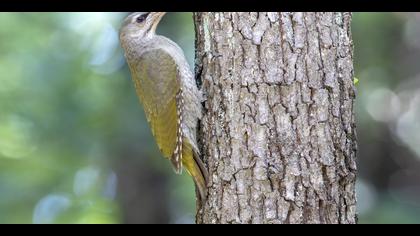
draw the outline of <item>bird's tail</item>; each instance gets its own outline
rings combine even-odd
[[[183,153],[182,161],[184,166],[187,171],[192,177],[194,181],[196,189],[198,200],[201,207],[206,200],[207,196],[207,182],[208,172],[198,154],[193,150],[191,146],[188,142],[184,142]]]

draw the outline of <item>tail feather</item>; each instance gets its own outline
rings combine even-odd
[[[184,142],[184,149],[182,162],[187,171],[192,177],[196,186],[196,190],[198,190],[198,194],[199,200],[202,204],[206,201],[207,197],[207,181],[208,173],[203,163],[197,153],[192,150],[191,146],[188,142]]]

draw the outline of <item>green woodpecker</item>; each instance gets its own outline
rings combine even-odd
[[[195,82],[194,77],[182,50],[178,45],[166,37],[155,34],[156,28],[165,12],[147,12],[145,13],[134,13],[128,16],[124,21],[120,31],[120,41],[125,53],[137,94],[143,107],[154,137],[163,156],[171,160],[176,173],[181,173],[183,166],[192,177],[196,186],[197,196],[201,202],[205,200],[207,195],[206,191],[207,171],[200,157],[197,142],[197,126],[202,114],[201,105],[202,96]]]

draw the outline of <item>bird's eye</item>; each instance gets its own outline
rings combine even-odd
[[[140,23],[144,22],[148,15],[149,14],[144,14],[142,15],[141,15],[136,18],[136,22],[139,23]]]

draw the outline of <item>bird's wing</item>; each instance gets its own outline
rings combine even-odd
[[[177,64],[169,54],[162,49],[155,49],[144,53],[135,65],[131,65],[130,67],[135,85],[136,91],[144,108],[147,119],[151,127],[152,132],[161,151],[164,156],[171,159],[176,171],[180,173],[182,166],[182,162],[178,156],[174,161],[175,156],[174,153],[182,150],[176,150],[182,146],[182,135],[180,125],[181,113],[178,100],[180,92],[180,83],[179,72]]]

